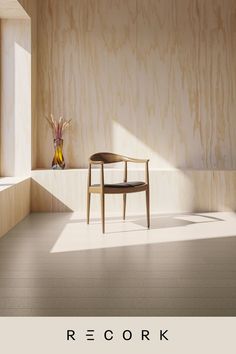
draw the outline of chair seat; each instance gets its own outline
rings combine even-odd
[[[104,184],[104,187],[114,188],[118,188],[133,187],[144,185],[145,185],[145,182],[138,181],[135,181],[131,182],[126,182],[110,184]],[[92,187],[97,187],[101,185],[98,184],[93,184]]]

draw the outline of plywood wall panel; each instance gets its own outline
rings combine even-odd
[[[69,168],[86,166],[88,156],[95,151],[109,150],[129,155],[150,157],[152,166],[157,168],[230,169],[236,168],[236,65],[236,2],[232,0],[177,0],[46,0],[38,2],[38,86],[37,167],[50,167],[53,152],[52,137],[43,115],[52,113],[73,119],[73,125],[65,137],[65,157]]]
[[[0,237],[2,236],[12,228],[25,217],[30,213],[30,187],[31,185],[30,178],[25,179],[20,182],[13,184],[1,191],[0,196],[0,211],[1,209],[0,218]]]

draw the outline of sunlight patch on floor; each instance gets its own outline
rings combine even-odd
[[[67,252],[74,251],[95,249],[149,244],[203,239],[236,236],[236,217],[234,213],[219,213],[207,213],[166,216],[158,216],[152,217],[150,230],[147,230],[145,223],[146,221],[144,217],[138,217],[125,221],[118,219],[108,219],[106,222],[106,234],[102,234],[100,221],[92,221],[89,226],[85,222],[75,218],[75,215],[72,215],[70,221],[66,223],[56,242],[52,248],[51,253]]]

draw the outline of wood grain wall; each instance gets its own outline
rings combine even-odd
[[[25,178],[20,179],[12,178],[1,178],[0,193],[0,237],[2,236],[12,228],[30,213],[31,183],[30,178]]]
[[[73,119],[73,125],[65,137],[65,157],[69,167],[81,167],[86,165],[88,156],[96,151],[109,150],[129,155],[149,157],[153,167],[161,168],[202,169],[236,169],[236,0],[45,0],[38,2],[38,80],[37,167],[50,167],[53,151],[51,134],[43,115],[52,113]]]

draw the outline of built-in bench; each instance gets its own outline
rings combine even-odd
[[[79,212],[80,217],[85,218],[86,208],[87,169],[76,169],[54,170],[46,169],[44,170],[33,170],[30,177],[16,177],[0,178],[0,237],[4,234],[31,212]],[[189,212],[236,211],[236,171],[232,170],[166,170],[150,169],[151,203],[151,213],[156,214]],[[138,193],[133,195],[129,195],[127,199],[127,215],[140,215],[145,213],[144,193]],[[106,199],[106,216],[122,215],[122,197],[115,195],[108,195]],[[123,180],[123,169],[106,168],[105,173],[105,179],[108,184]],[[91,217],[97,217],[100,213],[100,200],[98,196],[93,196],[91,206]],[[143,180],[144,170],[130,169],[127,180]],[[99,183],[100,172],[97,168],[94,173],[95,177],[93,183]]]
[[[166,170],[154,169],[150,168],[151,204],[151,213],[175,213],[199,211],[213,211],[236,210],[236,171],[232,170],[182,170],[174,169]],[[36,170],[32,171],[32,184],[31,203],[32,211],[52,212],[65,211],[78,211],[82,217],[86,215],[86,199],[87,177],[87,169],[68,169],[64,170]],[[127,215],[138,214],[145,214],[144,193],[138,193],[133,195],[129,195],[127,199]],[[122,211],[122,196],[110,195],[106,197],[106,211],[107,215],[121,215]],[[105,179],[106,183],[123,182],[123,169],[105,168]],[[91,207],[91,217],[100,213],[100,201],[99,196],[92,196]],[[142,180],[144,174],[144,170],[131,169],[128,173],[128,180]],[[100,171],[98,168],[93,175],[95,177],[92,183],[99,183]]]

